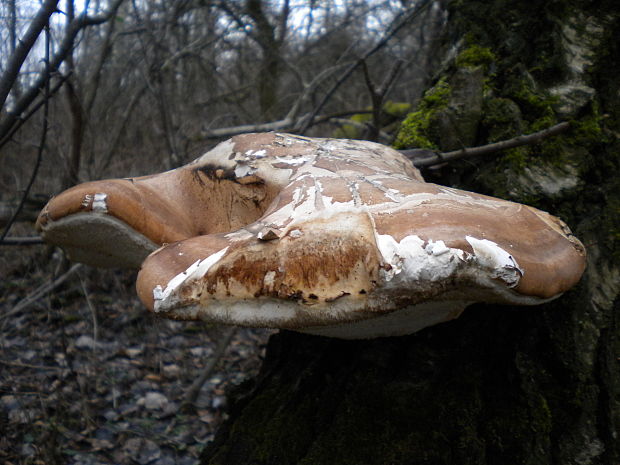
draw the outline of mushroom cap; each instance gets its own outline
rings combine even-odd
[[[532,305],[545,302],[562,294],[579,280],[585,266],[585,249],[564,223],[549,214],[527,206],[425,182],[416,169],[400,153],[382,145],[364,141],[307,138],[288,134],[244,134],[222,143],[189,165],[160,175],[130,180],[103,181],[73,188],[53,200],[38,222],[48,238],[54,225],[81,215],[111,218],[155,244],[168,243],[144,259],[137,283],[139,297],[151,311],[173,319],[203,319],[226,324],[283,328],[344,338],[376,337],[406,334],[457,317],[468,304],[479,302]],[[89,195],[106,194],[106,211],[88,206],[59,208],[64,198],[84,199],[87,186]]]

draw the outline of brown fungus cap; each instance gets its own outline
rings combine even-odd
[[[578,282],[585,265],[585,249],[560,219],[530,207],[425,182],[409,161],[392,149],[372,142],[308,138],[284,134],[245,134],[224,142],[186,167],[151,177],[86,184],[67,191],[51,201],[39,222],[49,241],[54,225],[78,216],[110,217],[155,245],[175,241],[155,251],[144,262],[137,281],[138,294],[147,307],[161,315],[177,319],[203,319],[226,324],[283,328],[344,338],[374,337],[406,334],[457,317],[468,304],[479,302],[534,305],[555,298]],[[106,194],[106,212],[85,202],[83,198]],[[97,255],[107,254],[102,240]]]

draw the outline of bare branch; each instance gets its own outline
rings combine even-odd
[[[45,243],[40,236],[33,236],[31,237],[7,237],[0,241],[0,245],[13,246],[40,245]]]
[[[200,135],[201,138],[208,139],[215,139],[234,136],[240,134],[258,132],[263,132],[283,130],[293,130],[302,123],[305,123],[307,118],[309,118],[309,113],[296,118],[288,116],[284,119],[272,122],[252,125],[242,125],[203,131]],[[319,115],[315,116],[313,121],[308,126],[331,121],[335,121],[341,124],[344,122],[340,118],[355,114],[366,113],[370,113],[369,109],[356,111],[341,112],[329,115]],[[355,124],[355,122],[346,120],[347,124]]]
[[[252,125],[242,125],[215,129],[202,132],[201,137],[207,139],[214,139],[233,136],[239,134],[257,132],[264,132],[281,130],[295,126],[295,123],[300,119],[285,118],[285,119],[277,121]]]
[[[19,44],[10,58],[5,71],[0,78],[0,108],[4,107],[11,89],[17,79],[20,70],[24,62],[39,36],[47,24],[49,19],[57,8],[58,0],[46,0],[41,7],[31,23],[26,33],[19,42]]]
[[[7,143],[8,143],[19,129],[45,104],[45,98],[41,98],[37,103],[33,105],[25,116],[21,117],[4,137],[0,137],[0,149]],[[50,97],[57,93],[63,85],[66,80],[70,77],[70,74],[64,74],[60,78],[54,85],[50,90],[49,97]]]
[[[405,62],[401,59],[397,59],[393,64],[390,70],[386,76],[380,87],[375,91],[382,96],[382,99],[385,99],[389,91],[399,74]]]
[[[202,387],[211,375],[220,360],[224,355],[226,350],[230,344],[236,332],[237,328],[235,327],[228,327],[224,329],[224,333],[220,336],[214,352],[210,357],[207,364],[203,370],[202,374],[193,382],[186,392],[179,408],[180,411],[190,412],[195,410],[195,404]]]
[[[419,15],[431,5],[432,0],[425,0],[407,12],[402,14],[399,21],[395,21],[395,25],[389,29],[378,43],[364,54],[362,57],[352,64],[349,67],[340,77],[332,87],[323,97],[319,104],[313,110],[308,120],[299,130],[302,134],[308,129],[315,116],[320,112],[338,88],[352,75],[355,70],[371,56],[384,47],[395,34],[413,19]]]
[[[71,22],[63,39],[59,45],[57,51],[51,59],[47,61],[45,69],[28,89],[24,93],[15,104],[13,109],[9,111],[0,123],[0,139],[4,139],[4,137],[13,127],[17,123],[21,116],[38,96],[53,72],[58,69],[74,46],[76,38],[80,31],[86,27],[100,24],[106,21],[116,12],[123,0],[116,0],[105,14],[89,17],[85,13],[76,18]]]
[[[366,85],[370,95],[372,106],[372,124],[368,126],[369,131],[367,135],[369,140],[376,141],[380,135],[385,140],[391,140],[388,138],[386,139],[385,134],[381,135],[381,121],[384,113],[383,104],[385,97],[403,64],[403,60],[398,60],[393,63],[391,68],[380,87],[376,87],[372,82],[366,61],[362,62],[362,69],[365,77]]]
[[[415,167],[427,167],[467,157],[485,155],[512,148],[536,143],[548,137],[557,135],[566,131],[572,126],[569,122],[563,122],[546,129],[527,135],[521,135],[514,138],[478,147],[460,149],[455,151],[441,153],[430,151],[427,149],[421,149],[401,150],[400,152],[412,161]]]
[[[70,269],[51,283],[46,283],[40,286],[33,292],[22,300],[9,311],[0,315],[0,321],[8,318],[18,313],[41,298],[42,297],[64,283],[68,278],[82,267],[82,264],[74,264]]]

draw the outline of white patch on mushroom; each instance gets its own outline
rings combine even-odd
[[[299,165],[305,164],[307,162],[311,160],[309,158],[303,157],[288,158],[276,157],[275,159],[277,163],[282,163],[296,166]]]
[[[462,262],[466,260],[465,252],[459,249],[449,248],[441,241],[434,243],[430,242],[425,246],[423,240],[414,235],[407,236],[398,242],[390,235],[376,234],[377,245],[384,262],[387,266],[382,269],[382,277],[388,282],[393,280],[400,286],[423,281],[432,282],[444,279],[454,274]]]
[[[257,169],[249,165],[244,163],[238,162],[236,166],[234,171],[236,179],[237,178],[242,178],[246,176],[254,174],[257,170]]]
[[[154,305],[154,311],[157,312],[174,307],[176,301],[174,293],[182,284],[197,280],[205,276],[211,266],[217,262],[227,251],[229,247],[226,247],[218,252],[202,260],[198,260],[188,267],[185,271],[178,274],[170,280],[164,289],[159,284],[153,289]]]
[[[349,182],[348,185],[352,197],[354,202],[355,206],[360,206],[364,203],[361,198],[359,191],[359,184],[356,182]]]
[[[274,271],[270,271],[266,273],[264,277],[263,282],[264,287],[269,288],[273,286],[275,280],[276,272]]]
[[[429,254],[437,256],[449,252],[450,248],[446,247],[445,243],[441,240],[436,242],[430,239],[428,243],[424,250]]]
[[[500,247],[495,242],[485,239],[477,239],[466,235],[466,239],[473,248],[475,259],[480,265],[490,270],[493,278],[501,279],[510,287],[516,286],[524,272],[519,266],[514,258],[510,254]]]
[[[103,213],[107,213],[108,209],[107,208],[107,204],[106,200],[107,198],[107,194],[103,193],[95,193],[94,196],[92,204],[92,211],[94,212]]]

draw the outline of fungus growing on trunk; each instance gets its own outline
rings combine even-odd
[[[101,181],[79,185],[52,199],[37,221],[46,241],[64,247],[73,259],[100,266],[136,266],[158,245],[164,245],[145,258],[137,282],[138,294],[148,309],[173,319],[202,319],[225,324],[287,329],[342,338],[364,338],[407,334],[459,316],[465,307],[476,302],[534,305],[556,298],[578,281],[585,267],[585,249],[561,220],[531,207],[425,182],[408,160],[388,147],[364,141],[307,138],[284,133],[244,134],[222,143],[189,165],[159,175],[123,180]]]

